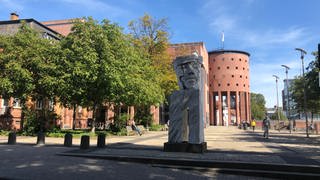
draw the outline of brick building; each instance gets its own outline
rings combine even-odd
[[[33,19],[19,19],[19,16],[15,13],[11,13],[10,20],[4,21],[0,21],[0,35],[13,35],[18,32],[20,25],[24,22],[39,33],[42,38],[52,39],[55,40],[59,40],[70,33],[73,23],[72,19],[68,20],[48,21],[42,23],[37,21]],[[88,128],[88,123],[92,117],[92,111],[87,109],[80,106],[76,108],[76,122],[73,122],[73,109],[67,108],[62,106],[58,103],[54,105],[53,101],[47,100],[43,102],[37,101],[32,102],[30,99],[27,103],[27,107],[39,111],[45,107],[54,112],[58,115],[59,119],[54,122],[48,122],[47,125],[56,125],[62,128],[67,129],[71,128],[75,125],[76,128]],[[0,98],[0,129],[20,129],[22,125],[21,118],[22,113],[21,108],[20,99],[12,97],[7,99]],[[98,110],[96,117],[98,121],[104,122],[107,120],[113,121],[114,114],[112,110],[112,106],[105,105],[102,108]]]
[[[226,126],[239,124],[242,120],[249,121],[251,120],[250,95],[250,83],[249,58],[250,54],[246,52],[242,51],[232,50],[217,50],[209,52],[209,82],[210,104],[210,125],[222,125]]]
[[[189,55],[195,52],[203,57],[203,61],[206,72],[206,82],[204,88],[206,96],[204,100],[205,104],[205,125],[225,125],[236,124],[243,120],[251,120],[250,103],[249,58],[249,53],[241,51],[227,50],[220,50],[208,52],[203,42],[194,42],[192,43],[187,43],[171,44],[168,49],[169,54],[174,60],[176,56]],[[73,127],[74,124],[76,128],[87,128],[89,122],[92,117],[92,111],[81,107],[77,107],[76,112],[76,122],[73,122],[73,110],[57,104],[53,106],[52,102],[30,102],[28,104],[34,108],[39,108],[40,103],[44,103],[47,106],[52,106],[52,109],[61,117],[58,121],[54,123],[60,127],[68,129]],[[75,19],[59,20],[40,22],[33,19],[23,19],[33,28],[40,32],[44,38],[50,38],[58,40],[62,37],[66,36],[70,33]],[[8,128],[19,129],[21,124],[21,108],[18,99],[14,98],[8,99],[1,99],[0,108],[0,128]],[[17,32],[22,20],[20,20],[18,14],[12,13],[10,21],[0,21],[0,34],[13,34]],[[114,117],[114,111],[112,106],[107,105],[98,110],[96,118],[102,122],[112,121]],[[151,112],[154,123],[165,123],[168,119],[164,107],[159,107],[151,106]],[[124,107],[130,118],[133,119],[134,111],[134,107]]]
[[[207,79],[205,89],[206,93],[205,102],[206,123],[204,124],[211,125],[226,126],[239,124],[242,120],[251,121],[250,95],[250,82],[249,59],[250,54],[244,51],[230,50],[218,50],[207,52],[207,51],[203,42],[197,42],[193,43],[171,44],[168,50],[173,59],[178,56],[191,54],[196,52],[203,57],[204,65],[205,71],[206,69]]]

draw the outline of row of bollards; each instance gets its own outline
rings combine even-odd
[[[90,147],[90,136],[86,135],[82,135],[84,136],[81,136],[80,149],[89,149]],[[98,134],[97,142],[97,146],[98,148],[102,148],[105,147],[106,143],[105,138],[106,140],[106,135],[104,134]],[[72,145],[72,141],[73,137],[71,133],[66,133],[64,137],[64,146],[69,147],[73,146]],[[16,144],[16,133],[14,132],[10,132],[8,136],[8,144],[12,145]],[[38,133],[37,138],[37,145],[44,145],[45,143],[45,133]]]

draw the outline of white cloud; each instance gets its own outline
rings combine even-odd
[[[96,0],[57,0],[60,1],[62,3],[66,3],[71,4],[82,7],[82,8],[92,10],[105,12],[109,16],[113,16],[115,17],[120,15],[127,14],[127,12],[126,10],[114,5],[112,5],[104,1]]]
[[[260,93],[266,97],[267,107],[273,107],[276,103],[276,86],[275,79],[272,75],[276,75],[281,78],[278,83],[279,87],[279,100],[281,103],[281,91],[283,88],[283,79],[285,79],[285,69],[280,65],[284,64],[290,67],[289,74],[289,78],[293,78],[295,75],[299,75],[301,70],[301,61],[299,61],[299,55],[293,51],[295,47],[306,47],[314,39],[319,39],[310,33],[308,28],[294,25],[272,27],[265,23],[264,27],[255,26],[254,24],[248,16],[252,16],[251,11],[254,4],[260,2],[255,0],[245,0],[234,2],[235,1],[209,0],[201,9],[202,14],[209,24],[209,29],[215,37],[223,31],[225,32],[225,43],[228,49],[230,48],[242,50],[248,50],[251,55],[250,60],[250,76],[251,92]]]
[[[244,42],[246,42],[247,46],[252,47],[263,47],[265,48],[270,46],[283,45],[300,44],[305,41],[304,38],[306,34],[306,31],[302,28],[287,28],[289,29],[281,30],[277,29],[261,30],[254,31],[245,29],[240,30],[237,34],[242,34],[242,36],[237,36],[238,38]]]
[[[222,31],[232,31],[236,26],[236,19],[232,17],[224,15],[222,15],[213,19],[209,25],[211,29],[215,31],[218,30],[221,32]]]
[[[21,1],[9,0],[0,0],[1,7],[2,6],[3,6],[9,9],[14,12],[15,11],[21,11],[23,10],[23,6],[21,3],[20,5]]]

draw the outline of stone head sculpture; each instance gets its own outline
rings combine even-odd
[[[203,61],[201,56],[194,55],[191,55],[187,56],[181,56],[176,58],[173,63],[174,68],[178,80],[178,84],[181,90],[184,89],[199,89],[200,87],[201,68],[203,67]]]

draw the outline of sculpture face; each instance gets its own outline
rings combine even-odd
[[[201,65],[199,61],[196,57],[190,56],[188,58],[178,59],[174,62],[174,66],[179,82],[180,89],[198,89],[199,87],[200,71]]]

